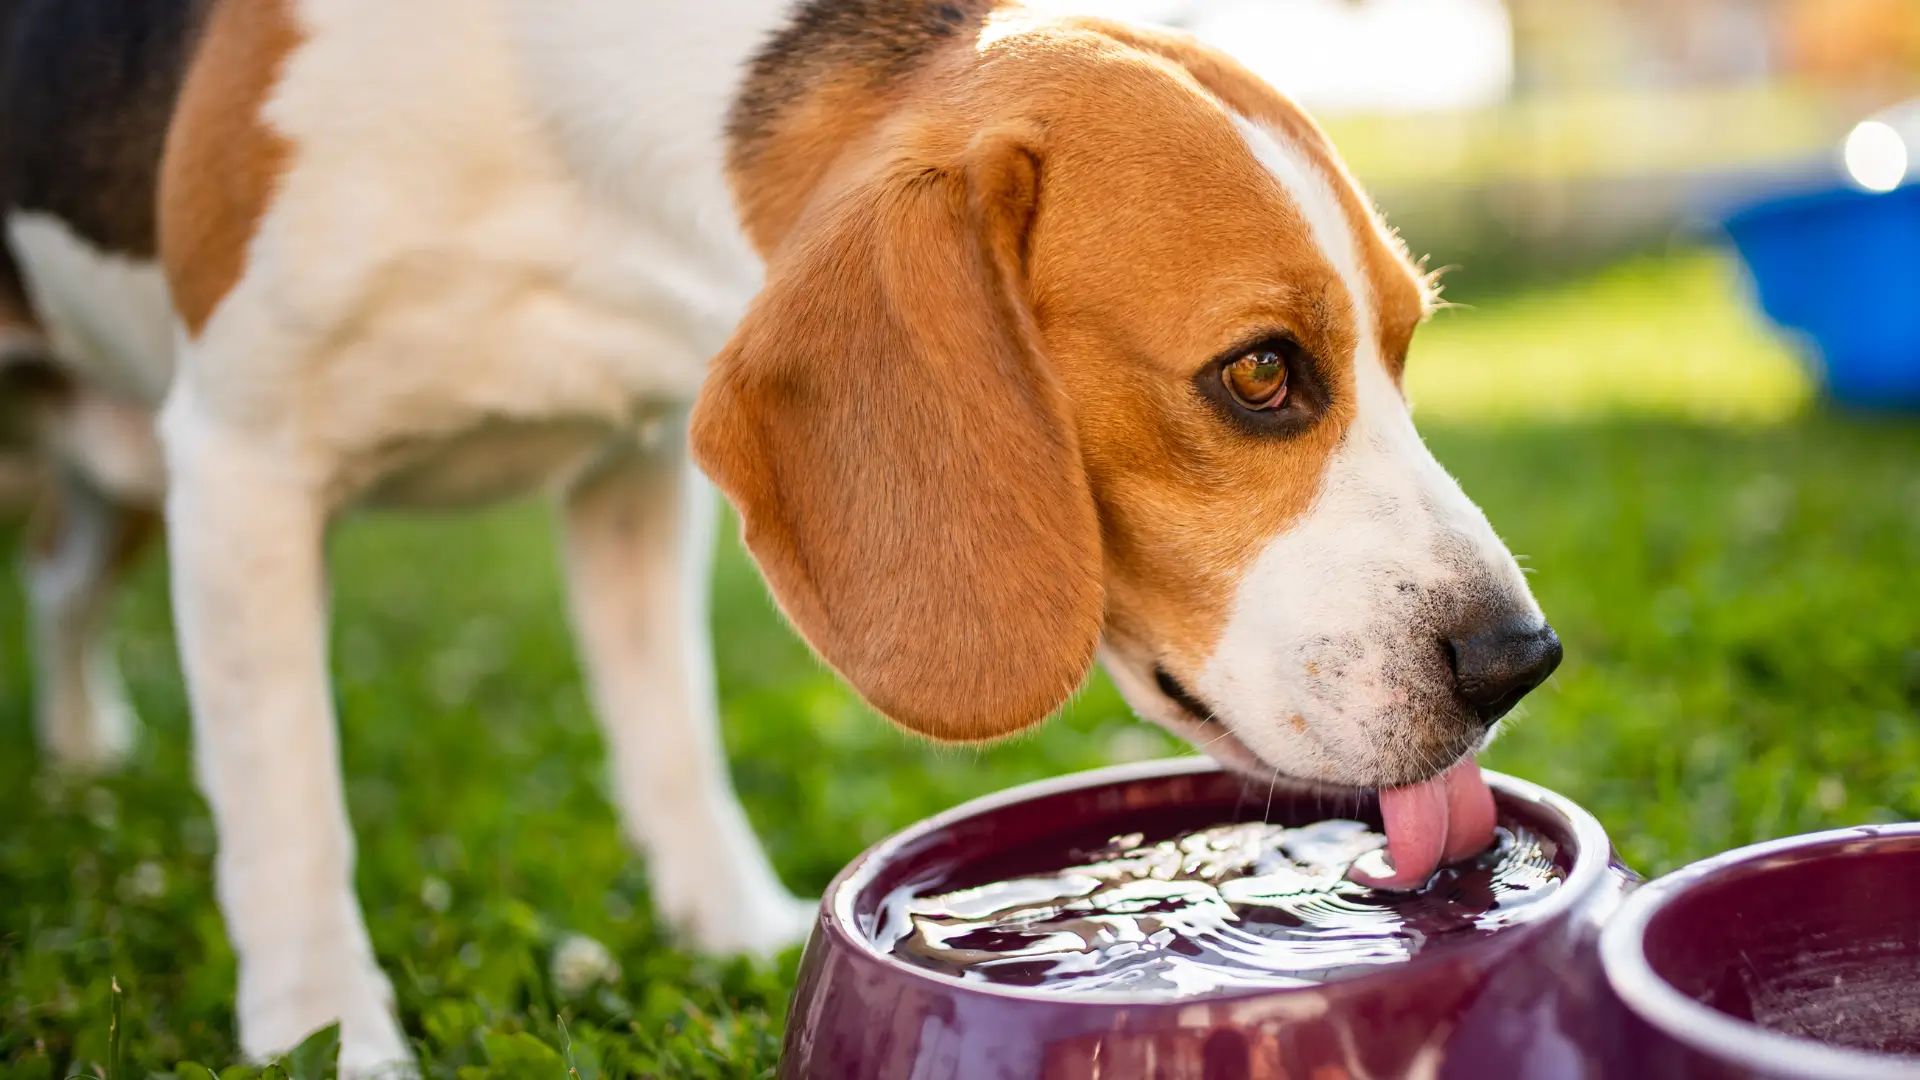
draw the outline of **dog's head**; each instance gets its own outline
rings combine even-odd
[[[1238,764],[1341,785],[1384,786],[1427,780],[1484,741],[1494,720],[1550,671],[1560,652],[1511,555],[1415,432],[1400,384],[1409,342],[1431,301],[1423,279],[1372,211],[1317,128],[1298,109],[1232,62],[1183,38],[1080,20],[1004,24],[924,70],[876,129],[804,200],[792,200],[763,292],[714,367],[693,418],[695,454],[742,513],[747,542],[791,621],[875,708],[907,727],[949,741],[997,737],[1042,720],[1080,684],[1097,652],[1137,710]]]

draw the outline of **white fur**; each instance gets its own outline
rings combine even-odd
[[[178,617],[200,739],[202,775],[222,833],[219,892],[240,961],[239,1017],[243,1046],[255,1056],[279,1050],[328,1019],[343,1018],[342,1067],[365,1074],[407,1060],[350,886],[351,843],[339,791],[324,651],[325,598],[318,581],[318,526],[345,502],[461,502],[584,477],[566,511],[569,590],[591,685],[605,725],[623,820],[646,851],[662,911],[705,948],[766,951],[804,934],[810,912],[779,885],[733,796],[720,747],[704,612],[709,522],[681,493],[679,454],[632,449],[641,428],[684,406],[758,284],[761,270],[735,221],[722,168],[721,115],[750,49],[776,24],[783,1],[661,5],[446,0],[301,0],[305,37],[263,113],[295,150],[251,247],[246,272],[184,354],[161,420],[174,489],[169,505]]]
[[[23,557],[36,685],[35,709],[41,741],[54,761],[89,769],[114,763],[131,747],[137,726],[118,673],[110,640],[113,563],[129,517],[118,503],[155,501],[163,487],[149,413],[140,403],[163,392],[171,372],[171,305],[157,264],[102,251],[49,213],[13,211],[6,216],[6,237],[52,352],[77,370],[81,387],[48,431],[56,460],[57,510],[52,516],[49,543]],[[34,336],[15,331],[22,343]]]
[[[325,507],[311,475],[261,450],[260,444],[206,423],[191,388],[176,388],[163,419],[171,487],[167,503],[175,612],[194,721],[197,772],[217,826],[216,891],[238,961],[238,1011],[243,1049],[256,1056],[284,1050],[315,1028],[341,1021],[341,1071],[366,1076],[408,1059],[408,1048],[391,1013],[391,989],[375,961],[352,886],[353,843],[339,777],[339,756],[327,662],[323,538]]]
[[[127,397],[155,401],[164,392],[171,374],[172,311],[165,281],[156,263],[103,251],[75,233],[64,221],[47,213],[14,211],[6,215],[7,240],[17,260],[30,302],[45,328],[50,344],[64,362],[74,365],[92,386]]]
[[[103,495],[123,503],[142,506],[157,506],[164,497],[166,485],[162,454],[154,429],[152,410],[140,401],[107,394],[84,382],[48,433],[54,454]]]
[[[716,499],[712,486],[686,460],[684,438],[661,441],[657,447],[625,447],[576,486],[566,505],[565,551],[571,608],[594,699],[606,735],[624,826],[649,859],[654,903],[669,922],[711,948],[765,954],[803,936],[814,920],[815,904],[795,902],[780,886],[734,796],[719,735],[707,605]]]
[[[562,79],[573,63],[516,38],[513,11],[471,0],[423,0],[398,7],[376,0],[306,0],[298,6],[308,39],[291,57],[264,115],[295,146],[295,157],[254,240],[247,272],[204,329],[198,372],[209,412],[243,425],[307,413],[288,450],[312,459],[341,498],[441,443],[521,422],[597,424],[603,441],[652,401],[690,401],[705,368],[756,288],[760,272],[734,222],[722,170],[717,119],[664,105],[665,81],[650,75],[646,55],[630,57],[630,83],[594,111],[609,141],[636,128],[670,149],[688,141],[687,126],[705,132],[706,154],[682,153],[652,172],[633,171],[632,190],[616,201],[583,176],[541,103],[575,89]],[[736,56],[700,56],[694,39],[683,43],[720,96],[732,85]],[[564,24],[572,11],[623,5],[545,4],[548,17]],[[676,40],[671,20],[656,19],[645,41]],[[644,217],[626,208],[637,199],[654,208]],[[311,399],[329,402],[325,411],[300,408]],[[551,48],[586,48],[570,37]],[[331,336],[350,325],[350,341]]]
[[[1356,237],[1328,176],[1266,128],[1235,117],[1248,145],[1304,216],[1317,245],[1350,294],[1357,346],[1353,361],[1357,414],[1327,466],[1316,501],[1304,516],[1267,544],[1238,584],[1227,623],[1194,688],[1242,742],[1262,759],[1302,778],[1366,786],[1424,776],[1447,761],[1435,757],[1467,751],[1479,733],[1465,724],[1439,737],[1412,729],[1423,723],[1445,724],[1451,680],[1438,642],[1473,602],[1522,608],[1541,620],[1518,567],[1478,509],[1426,449],[1380,356],[1369,278],[1362,272]]]
[[[350,504],[468,503],[541,487],[565,490],[569,591],[590,682],[605,725],[623,820],[649,858],[660,909],[704,948],[767,951],[804,934],[811,912],[782,889],[734,799],[718,737],[705,609],[710,494],[685,492],[683,453],[659,437],[662,421],[678,419],[760,281],[762,268],[739,229],[723,168],[723,119],[748,57],[784,18],[789,0],[632,4],[581,0],[296,0],[301,39],[262,113],[293,149],[235,284],[196,336],[174,323],[163,280],[153,265],[98,252],[46,215],[13,215],[7,230],[56,354],[89,382],[161,411],[165,485],[141,439],[73,437],[66,448],[81,471],[123,496],[166,494],[179,636],[195,717],[198,772],[219,826],[218,893],[239,962],[238,1016],[243,1047],[254,1056],[278,1052],[331,1019],[343,1021],[342,1070],[357,1076],[405,1066],[409,1058],[356,901],[327,667],[322,535],[328,518]],[[47,740],[83,756],[124,744],[127,725],[98,641],[109,506],[93,497],[34,575]]]

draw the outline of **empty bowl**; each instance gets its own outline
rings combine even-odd
[[[1617,1072],[1624,1077],[1920,1079],[1920,823],[1836,830],[1754,845],[1694,864],[1638,890],[1604,931],[1601,950],[1605,973],[1625,1008]]]
[[[1007,880],[1043,898],[1023,909],[1041,929],[1017,939],[1042,946],[1063,927],[1048,889],[1065,877],[1165,855],[1173,837],[1221,825],[1227,837],[1194,857],[1212,857],[1270,823],[1289,828],[1342,817],[1381,827],[1375,802],[1251,784],[1198,757],[1105,769],[1033,784],[974,801],[902,831],[861,854],[828,887],[792,1000],[780,1075],[787,1080],[1090,1080],[1131,1076],[1180,1080],[1266,1080],[1322,1076],[1597,1077],[1619,1021],[1597,964],[1595,939],[1633,882],[1595,819],[1570,801],[1525,782],[1488,772],[1504,836],[1500,867],[1525,863],[1518,892],[1445,870],[1419,898],[1379,894],[1321,876],[1294,909],[1251,908],[1228,923],[1222,956],[1246,943],[1247,920],[1272,919],[1271,932],[1318,931],[1325,917],[1342,926],[1375,927],[1358,951],[1339,932],[1310,944],[1328,952],[1288,973],[1254,969],[1251,980],[1169,986],[1151,968],[1120,965],[1120,973],[1066,986],[1040,975],[1060,965],[1022,960],[985,971],[954,962],[1011,937],[982,923],[914,914],[931,910],[962,913]],[[1285,832],[1301,843],[1321,843],[1324,829]],[[1119,917],[1120,931],[1160,925],[1158,913],[1143,923]],[[1150,898],[1129,911],[1165,912],[1162,900]]]

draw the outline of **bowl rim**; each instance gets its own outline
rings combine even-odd
[[[1601,931],[1599,953],[1604,975],[1615,995],[1638,1017],[1680,1044],[1763,1074],[1817,1080],[1841,1075],[1860,1080],[1913,1080],[1920,1075],[1920,1058],[1877,1054],[1774,1031],[1728,1015],[1685,994],[1655,972],[1643,949],[1645,932],[1652,919],[1685,892],[1731,870],[1786,855],[1848,842],[1920,837],[1920,822],[1879,825],[1864,825],[1787,837],[1744,846],[1689,865],[1635,889]]]
[[[966,819],[1031,800],[1091,788],[1140,781],[1228,771],[1212,758],[1194,755],[1165,758],[1085,770],[1019,785],[970,800],[899,830],[866,849],[836,875],[821,906],[821,929],[845,939],[863,955],[911,977],[991,997],[1084,1006],[1192,1005],[1285,994],[1318,993],[1332,987],[1356,986],[1442,961],[1442,955],[1417,956],[1370,973],[1328,983],[1286,987],[1251,987],[1184,997],[1116,992],[1073,994],[966,980],[902,962],[858,930],[853,903],[895,853],[929,834]],[[1482,768],[1482,774],[1498,796],[1548,810],[1567,821],[1577,848],[1574,864],[1560,889],[1544,901],[1536,916],[1504,932],[1510,940],[1534,935],[1558,920],[1601,884],[1614,860],[1610,839],[1594,815],[1558,793],[1496,771]]]

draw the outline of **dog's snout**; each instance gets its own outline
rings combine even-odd
[[[1562,645],[1551,627],[1543,622],[1536,625],[1530,620],[1508,619],[1447,642],[1458,691],[1483,724],[1490,726],[1510,711],[1522,698],[1550,676],[1562,659]]]

